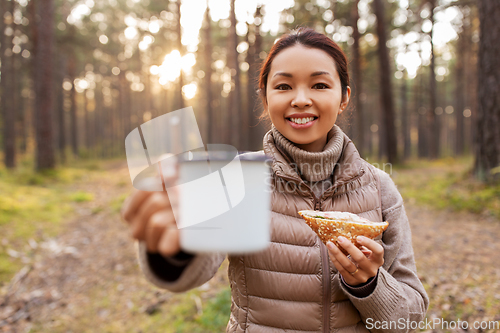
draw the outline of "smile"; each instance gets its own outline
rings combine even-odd
[[[287,118],[287,120],[293,128],[298,128],[296,129],[303,128],[307,128],[313,125],[314,123],[318,118],[316,117],[309,117],[305,118]]]

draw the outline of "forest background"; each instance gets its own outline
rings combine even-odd
[[[500,213],[500,43],[500,2],[495,0],[208,0],[174,0],[158,2],[147,0],[0,0],[0,108],[1,147],[0,188],[0,284],[5,298],[0,304],[0,329],[34,316],[26,304],[33,304],[33,295],[22,305],[11,305],[24,279],[35,271],[42,252],[55,250],[52,242],[67,234],[72,222],[83,214],[89,223],[103,214],[116,220],[119,205],[130,192],[131,184],[126,169],[124,140],[131,130],[156,117],[187,106],[193,107],[204,143],[228,143],[242,152],[262,149],[262,138],[271,125],[259,119],[262,109],[256,83],[260,65],[278,36],[298,26],[307,26],[325,34],[341,45],[349,59],[352,93],[350,108],[339,119],[340,126],[353,140],[363,157],[373,164],[388,165],[409,206],[470,213],[472,219],[494,221],[492,235],[497,232]],[[457,316],[457,303],[463,313],[481,308],[487,313],[500,309],[500,286],[496,283],[487,306],[468,296],[460,301],[436,298],[442,312]],[[227,289],[209,296],[216,308],[227,304]],[[171,296],[155,295],[159,300],[152,314]],[[194,309],[203,321],[197,300]]]
[[[475,144],[482,134],[478,93],[481,74],[479,70],[480,18],[477,2],[472,0],[367,1],[291,0],[278,2],[264,1],[171,1],[164,3],[131,0],[106,2],[57,0],[17,1],[3,0],[2,5],[2,133],[3,161],[7,168],[15,168],[17,157],[32,156],[37,169],[47,169],[63,163],[69,156],[81,158],[107,158],[124,155],[124,137],[140,124],[163,114],[190,105],[194,109],[204,142],[231,144],[241,151],[262,149],[262,137],[271,125],[258,119],[262,109],[255,82],[263,59],[278,36],[298,26],[308,26],[326,34],[341,45],[350,59],[353,94],[350,110],[339,122],[365,157],[396,163],[412,157],[433,158],[476,153]],[[489,170],[499,164],[493,159],[494,166],[486,164],[478,169]],[[492,36],[494,28],[486,32]]]

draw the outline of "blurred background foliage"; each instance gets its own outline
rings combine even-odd
[[[478,101],[478,59],[480,28],[478,0],[350,0],[226,1],[182,0],[161,2],[130,0],[97,1],[89,0],[4,0],[2,4],[2,123],[3,133],[0,143],[3,148],[5,166],[15,168],[17,156],[28,155],[35,159],[35,169],[52,168],[65,162],[69,154],[81,158],[108,158],[124,155],[124,137],[134,128],[146,121],[185,106],[194,108],[204,142],[230,144],[242,151],[262,149],[262,137],[271,124],[258,120],[263,108],[257,93],[256,82],[261,63],[277,36],[299,26],[308,26],[326,34],[342,46],[350,60],[353,93],[350,111],[339,120],[340,125],[354,141],[364,157],[396,163],[412,158],[434,158],[481,153],[473,146],[481,141],[480,108]],[[478,156],[475,171],[481,179],[491,178],[489,171],[498,165],[497,156],[493,162],[483,162]]]
[[[271,125],[258,119],[263,109],[255,86],[260,66],[277,37],[299,26],[311,27],[338,42],[349,57],[352,93],[350,108],[339,120],[339,125],[352,138],[365,160],[387,164],[408,205],[427,205],[492,217],[497,221],[500,216],[500,57],[500,2],[496,0],[176,0],[162,1],[139,0],[0,0],[0,142],[1,152],[0,182],[0,288],[8,291],[12,277],[37,260],[38,247],[53,245],[51,239],[63,232],[66,222],[78,215],[87,216],[84,225],[102,217],[117,220],[119,210],[131,187],[124,166],[124,139],[131,130],[151,119],[186,106],[193,106],[204,143],[228,143],[241,151],[262,150],[262,138]],[[226,281],[216,281],[209,291],[195,290],[179,295],[157,295],[147,283],[125,295],[130,301],[124,302],[120,278],[134,279],[132,285],[139,285],[134,256],[131,250],[119,271],[115,266],[101,273],[109,280],[91,285],[91,304],[79,305],[80,314],[48,324],[52,332],[102,328],[109,332],[168,329],[174,332],[222,331],[228,321],[230,293]],[[462,303],[453,300],[450,313],[475,313],[478,304],[468,298]],[[482,303],[487,315],[498,313],[500,299],[492,294]],[[449,301],[434,291],[432,307]],[[33,322],[33,331],[44,331],[45,325]],[[118,225],[108,233],[114,237],[122,230]],[[150,302],[155,306],[141,310],[137,305]],[[106,318],[106,308],[118,312]],[[438,285],[423,281],[428,290]],[[426,278],[433,274],[420,269]],[[119,246],[109,241],[111,249]]]

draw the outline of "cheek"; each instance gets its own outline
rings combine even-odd
[[[268,98],[267,102],[268,108],[268,112],[272,114],[273,113],[278,113],[282,112],[285,107],[283,103],[280,99],[273,96],[270,98]]]
[[[281,108],[288,106],[290,101],[290,96],[286,96],[286,94],[281,94],[277,93],[275,94],[271,93],[268,97],[267,101],[270,108],[272,106],[276,107]]]

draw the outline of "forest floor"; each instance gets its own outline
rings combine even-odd
[[[134,246],[126,225],[120,220],[119,211],[122,201],[130,192],[128,172],[124,163],[108,163],[98,175],[67,185],[73,191],[92,194],[92,200],[82,200],[73,204],[73,214],[64,223],[57,235],[48,236],[43,232],[23,243],[0,237],[0,250],[9,254],[10,260],[22,263],[21,268],[9,281],[0,282],[0,332],[223,332],[229,316],[229,292],[227,278],[227,260],[221,267],[215,278],[199,288],[183,294],[175,294],[158,289],[146,282],[137,264]],[[435,325],[433,330],[423,329],[429,332],[494,332],[500,330],[488,329],[473,329],[474,321],[484,326],[500,320],[500,268],[498,261],[500,250],[500,220],[488,214],[477,214],[432,208],[411,198],[404,203],[412,228],[413,243],[419,275],[430,297],[430,306],[427,316],[429,321],[445,320],[451,327],[459,320],[469,322],[469,330],[443,329],[443,324]],[[411,185],[408,179],[449,173],[453,166],[405,168],[393,172],[393,178],[403,194]]]

